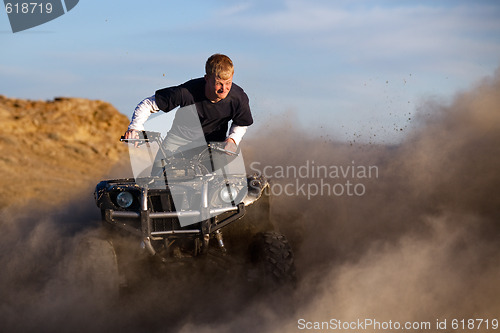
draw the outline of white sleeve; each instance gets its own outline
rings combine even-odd
[[[229,134],[228,138],[230,138],[234,140],[237,146],[240,143],[243,137],[247,130],[247,127],[249,126],[238,126],[234,124],[232,124],[230,128]]]
[[[149,117],[151,113],[155,113],[159,111],[159,109],[155,101],[155,96],[153,96],[146,98],[139,103],[135,109],[133,114],[132,119],[128,128],[130,130],[132,129],[142,131],[144,130],[144,124]]]

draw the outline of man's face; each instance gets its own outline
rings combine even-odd
[[[225,80],[218,77],[214,74],[210,75],[211,76],[205,75],[206,84],[205,87],[205,94],[207,98],[211,101],[215,103],[227,97],[232,85],[232,80],[233,76],[232,76]]]

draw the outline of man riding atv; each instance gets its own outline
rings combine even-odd
[[[235,152],[248,127],[254,122],[250,110],[248,97],[242,88],[232,82],[234,69],[231,59],[225,55],[219,54],[214,54],[207,59],[205,67],[206,75],[202,78],[196,78],[179,85],[158,90],[154,95],[145,99],[139,103],[135,110],[130,124],[125,134],[125,139],[139,139],[139,133],[144,130],[144,124],[150,115],[159,111],[169,112],[177,107],[195,106],[204,136],[205,142],[218,142],[225,141],[225,150]],[[178,113],[164,143],[165,150],[172,152],[199,139],[199,134],[192,130],[192,125],[182,117],[182,113]],[[228,136],[226,137],[229,120],[232,124]]]
[[[253,123],[248,98],[244,91],[232,81],[234,71],[232,62],[226,55],[216,54],[207,59],[205,77],[191,80],[181,85],[158,90],[155,95],[143,100],[136,108],[130,125],[122,140],[128,143],[134,178],[105,180],[97,184],[94,196],[101,213],[103,224],[109,232],[110,240],[95,240],[82,251],[84,257],[95,257],[89,253],[99,242],[113,258],[127,257],[117,244],[121,242],[118,236],[124,233],[133,237],[124,239],[135,244],[153,258],[157,259],[170,266],[186,257],[206,258],[210,263],[217,262],[221,257],[237,259],[244,267],[248,267],[247,276],[249,281],[271,281],[278,284],[292,284],[295,280],[295,270],[292,250],[285,236],[280,233],[270,217],[269,182],[260,175],[246,175],[243,158],[238,146],[249,125]],[[177,108],[173,123],[164,140],[162,133],[144,130],[144,125],[151,114],[161,110],[168,112]],[[115,271],[119,272],[127,267],[118,260]],[[101,250],[95,251],[97,257],[103,257]],[[232,122],[228,136],[228,124]]]

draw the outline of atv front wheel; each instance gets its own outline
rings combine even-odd
[[[295,286],[296,280],[296,273],[292,249],[285,236],[277,232],[264,232],[256,234],[249,248],[250,256],[250,260],[255,270],[253,271],[258,275],[254,277],[263,287]]]
[[[116,253],[111,242],[107,240],[94,237],[86,237],[79,242],[75,250],[70,271],[74,285],[92,294],[100,295],[113,298],[118,296],[119,292],[120,282]]]

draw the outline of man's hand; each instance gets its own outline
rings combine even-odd
[[[126,139],[139,139],[139,131],[132,129],[130,129],[125,132],[124,137]],[[139,144],[140,143],[136,142],[135,141],[134,146],[137,148]]]
[[[235,139],[229,138],[228,137],[225,141],[225,145],[224,149],[233,153],[236,153],[237,149],[237,146],[234,140]]]

